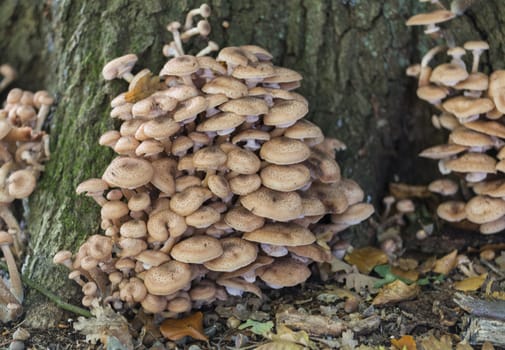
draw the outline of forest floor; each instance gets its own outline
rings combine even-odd
[[[113,329],[111,319],[98,316],[87,323],[98,340],[97,346],[87,343],[84,335],[74,330],[75,317],[60,323],[57,328],[44,330],[30,329],[22,321],[0,326],[0,349],[9,348],[14,331],[24,327],[31,335],[24,341],[25,349],[90,349],[127,350],[115,338],[120,338],[123,343],[131,342],[131,348],[159,350],[168,349],[251,349],[272,350],[317,349],[372,350],[438,350],[505,349],[505,235],[481,235],[474,232],[475,228],[464,224],[456,228],[443,227],[427,213],[434,211],[416,203],[415,210],[409,213],[387,212],[375,216],[370,222],[370,236],[375,237],[382,249],[370,246],[348,251],[343,260],[334,259],[330,264],[312,264],[313,276],[301,286],[276,290],[264,290],[263,300],[248,292],[242,297],[233,297],[202,308],[203,322],[187,321],[181,335],[202,327],[201,337],[208,338],[208,342],[195,340],[187,336],[175,341],[164,339],[155,320],[144,314],[124,314],[129,322]],[[412,197],[412,188],[408,187],[406,192]]]
[[[496,301],[504,298],[499,285],[503,283],[505,272],[502,265],[503,255],[491,261],[483,260],[478,253],[472,253],[464,265],[455,265],[445,277],[430,272],[425,274],[427,284],[420,286],[414,283],[401,287],[397,286],[386,292],[387,288],[399,280],[397,275],[384,277],[383,271],[365,274],[355,270],[343,271],[338,279],[345,282],[329,281],[322,283],[316,276],[300,287],[266,291],[263,301],[255,296],[247,295],[242,298],[233,298],[203,309],[203,324],[209,343],[194,340],[188,337],[178,341],[165,343],[166,349],[269,349],[379,349],[381,345],[386,349],[432,349],[451,350],[465,338],[472,342],[487,335],[469,326],[470,321],[477,322],[484,320],[487,315],[473,316],[455,302],[455,296],[458,292],[473,296],[477,299],[488,300],[493,296]],[[54,329],[40,330],[26,328],[31,335],[25,342],[25,349],[122,349],[119,347],[87,344],[83,335],[74,330],[71,323],[64,322]],[[0,348],[8,348],[13,332],[20,327],[25,327],[22,321],[4,326],[0,329]],[[151,334],[145,331],[135,334],[133,339],[144,338],[145,345],[138,345],[134,349],[164,349],[153,346],[152,336],[157,337],[156,330]],[[460,344],[457,349],[481,349],[481,346]],[[484,278],[467,277],[469,269]],[[447,257],[433,261],[451,263]],[[359,293],[347,288],[361,286]],[[381,294],[384,299],[384,304],[376,302]]]

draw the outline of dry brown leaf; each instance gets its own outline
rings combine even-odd
[[[419,277],[419,272],[415,270],[408,270],[406,271],[401,269],[397,267],[391,267],[391,272],[395,275],[401,278],[403,278],[413,282],[417,281]]]
[[[352,265],[355,265],[361,273],[369,274],[375,266],[388,263],[387,255],[381,250],[377,248],[371,247],[364,247],[362,248],[354,249],[353,251],[345,256],[345,261]]]
[[[423,350],[452,350],[452,341],[450,337],[446,335],[442,336],[439,341],[434,335],[429,335],[429,336],[425,338],[420,341],[420,344]]]
[[[399,258],[397,262],[397,267],[405,271],[412,270],[416,269],[418,267],[419,263],[416,259],[410,258]]]
[[[398,339],[391,339],[391,342],[395,349],[402,350],[417,350],[416,342],[415,341],[413,337],[409,335],[405,335]]]
[[[437,260],[433,269],[433,272],[445,275],[447,275],[456,267],[457,263],[457,250],[453,250],[452,252]]]
[[[301,350],[305,349],[305,347],[301,345],[288,341],[281,340],[277,340],[275,341],[269,342],[260,346],[255,348],[257,350]]]
[[[390,183],[389,186],[390,193],[397,199],[405,199],[414,197],[421,198],[426,198],[432,196],[427,187],[428,186],[420,186],[410,185],[403,183]]]
[[[195,339],[204,341],[208,341],[208,337],[204,334],[203,327],[203,312],[197,312],[185,318],[177,319],[167,319],[160,325],[160,330],[164,337],[173,341],[175,341],[184,338],[185,336],[189,336]]]
[[[395,280],[395,281],[387,285],[380,289],[378,295],[373,299],[372,304],[375,305],[382,305],[390,303],[394,303],[414,298],[419,292],[420,288],[417,284],[413,284],[409,286],[400,280]]]
[[[475,291],[479,289],[482,285],[486,279],[488,274],[486,273],[485,273],[478,276],[470,277],[460,281],[454,283],[454,287],[456,290],[463,291]]]
[[[358,292],[362,289],[365,289],[374,294],[377,290],[374,285],[381,280],[380,279],[366,275],[360,273],[355,271],[349,273],[340,275],[337,280],[342,283],[345,279],[345,288],[349,289],[353,289]]]

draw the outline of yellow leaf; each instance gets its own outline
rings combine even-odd
[[[409,335],[405,335],[398,339],[391,339],[391,342],[394,347],[399,350],[417,350],[415,341],[413,337]]]
[[[453,250],[452,252],[441,258],[437,260],[433,269],[433,272],[445,275],[448,275],[451,271],[452,269],[456,267],[457,261],[457,250]]]
[[[478,276],[470,277],[460,281],[454,283],[454,287],[456,290],[463,291],[475,291],[479,289],[487,278],[487,273],[485,273]]]
[[[392,273],[397,276],[408,280],[413,282],[418,280],[419,274],[416,270],[411,270],[405,271],[397,267],[392,267],[391,270]]]
[[[345,261],[352,265],[356,265],[356,266],[360,272],[365,274],[369,274],[375,266],[388,263],[387,255],[381,250],[373,247],[365,247],[363,248],[359,248],[354,250],[350,253],[345,256]]]
[[[289,342],[303,345],[306,348],[315,348],[315,346],[310,339],[308,333],[304,331],[300,331],[296,332],[292,330],[286,326],[278,323],[277,327],[277,334],[272,334],[270,338],[271,340]]]
[[[394,303],[414,298],[418,293],[420,289],[417,284],[413,284],[409,286],[400,280],[395,280],[395,281],[383,287],[379,292],[377,296],[373,299],[372,304],[375,305],[382,305],[390,303]]]
[[[177,319],[167,319],[160,325],[160,330],[163,336],[171,340],[175,341],[184,338],[185,336],[189,336],[195,339],[204,341],[208,341],[208,337],[204,334],[203,325],[203,312],[197,312],[185,318]]]

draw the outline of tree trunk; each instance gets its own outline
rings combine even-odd
[[[223,46],[257,43],[271,51],[277,64],[295,69],[305,76],[300,91],[310,102],[310,118],[322,127],[326,134],[343,140],[349,147],[337,156],[345,176],[357,180],[376,203],[394,174],[409,182],[421,182],[428,179],[435,164],[419,162],[415,156],[424,146],[435,143],[427,107],[415,100],[415,82],[404,75],[405,68],[419,57],[432,43],[423,36],[421,29],[412,30],[405,27],[405,19],[426,7],[413,0],[364,1],[353,0],[227,1],[212,0],[210,4],[213,10],[211,39]],[[23,273],[66,299],[76,295],[74,284],[66,279],[67,271],[52,264],[52,256],[60,249],[76,250],[88,235],[99,232],[99,208],[91,200],[74,195],[77,184],[87,178],[101,176],[113,153],[96,142],[103,132],[115,126],[109,115],[109,101],[126,85],[118,80],[107,84],[101,76],[101,68],[109,59],[134,52],[141,57],[137,67],[148,67],[156,73],[163,65],[162,46],[172,39],[164,25],[173,20],[183,20],[182,13],[200,3],[194,1],[126,0],[103,1],[49,0],[44,2],[5,0],[0,5],[0,63],[10,63],[18,69],[19,77],[15,85],[30,90],[45,88],[55,96],[57,102],[47,129],[51,136],[52,157],[35,193],[30,199],[27,219],[30,241]],[[501,1],[483,1],[471,11],[451,23],[458,43],[468,39],[488,38],[493,50],[484,60],[491,68],[502,68],[505,40],[500,26],[505,15],[505,4]],[[34,325],[43,327],[58,321],[58,310],[31,291],[28,296],[28,320]],[[231,24],[227,29],[221,24],[224,20]]]

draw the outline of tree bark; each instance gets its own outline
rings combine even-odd
[[[423,36],[421,29],[407,29],[404,24],[407,18],[425,8],[415,0],[398,0],[376,1],[350,0],[230,1],[212,0],[211,38],[222,46],[249,44],[258,44],[271,51],[277,64],[295,69],[305,77],[299,91],[310,101],[310,118],[322,127],[327,136],[340,138],[349,147],[337,156],[344,175],[359,182],[373,201],[377,202],[393,175],[414,183],[425,181],[436,166],[432,163],[418,161],[415,156],[425,146],[435,143],[435,133],[430,125],[428,108],[415,99],[415,82],[404,75],[405,68],[420,57],[432,43]],[[0,5],[0,62],[15,65],[20,77],[14,85],[31,90],[45,88],[55,96],[57,101],[47,128],[51,136],[52,157],[29,204],[27,219],[30,241],[23,273],[66,299],[76,295],[74,284],[66,279],[67,271],[52,264],[52,256],[60,249],[76,250],[88,235],[99,232],[99,208],[91,200],[74,195],[77,184],[87,178],[100,176],[113,155],[109,150],[98,145],[97,141],[102,132],[115,127],[109,116],[109,102],[125,85],[118,80],[107,84],[101,76],[101,68],[109,59],[129,53],[136,53],[140,58],[137,67],[148,67],[156,73],[163,65],[162,46],[172,39],[164,25],[173,20],[183,20],[183,12],[200,4],[195,1],[131,0],[92,1],[63,0],[57,1],[5,0]],[[483,1],[471,11],[451,24],[458,44],[468,39],[488,38],[491,44],[491,52],[484,60],[489,68],[502,68],[505,39],[500,26],[505,16],[505,3],[498,1]],[[38,295],[28,293],[28,320],[33,325],[44,327],[58,321],[59,312]],[[221,25],[224,20],[231,24],[227,29]]]

